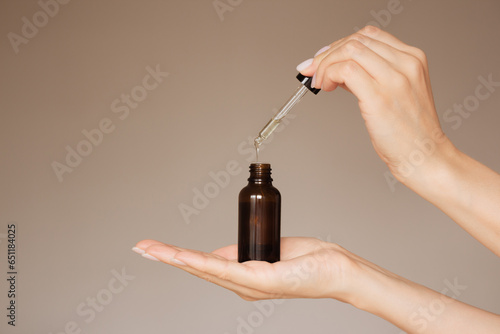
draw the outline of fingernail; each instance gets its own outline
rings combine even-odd
[[[172,262],[176,264],[185,266],[186,264],[183,262],[175,258],[172,258],[171,261]]]
[[[330,49],[330,46],[328,45],[323,47],[319,50],[318,50],[314,56],[316,57],[318,55],[324,52],[329,49]]]
[[[132,250],[138,254],[142,255],[143,253],[144,255],[145,251],[137,247],[133,247]]]
[[[142,256],[148,259],[155,261],[160,261],[157,258],[149,254],[145,253],[143,254],[142,255]]]
[[[313,62],[313,58],[311,58],[304,61],[298,65],[297,64],[296,70],[300,72],[305,69],[309,67],[312,63]]]
[[[311,87],[314,88],[315,88],[316,74],[315,72],[314,74],[311,81]]]

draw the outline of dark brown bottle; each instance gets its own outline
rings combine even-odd
[[[244,262],[250,260],[255,260],[266,261],[272,263],[280,260],[280,229],[281,207],[281,196],[279,191],[272,185],[271,170],[270,164],[264,163],[252,163],[250,166],[250,174],[248,185],[241,190],[239,194],[239,218],[238,241],[238,262]]]

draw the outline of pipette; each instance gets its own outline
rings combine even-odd
[[[301,82],[300,86],[296,90],[295,92],[278,111],[264,127],[259,133],[257,138],[255,138],[254,143],[256,149],[257,157],[256,157],[258,162],[258,156],[259,148],[264,141],[268,138],[279,125],[282,120],[288,113],[302,98],[309,90],[316,95],[321,89],[312,88],[311,85],[312,77],[307,77],[299,73],[296,78]]]

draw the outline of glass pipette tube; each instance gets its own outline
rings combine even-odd
[[[279,125],[281,121],[288,113],[301,99],[305,95],[309,89],[304,85],[301,84],[294,93],[289,99],[278,111],[264,127],[259,133],[257,138],[254,139],[254,144],[258,150],[263,141],[267,139]]]
[[[254,143],[256,150],[256,160],[259,161],[259,149],[261,145],[274,131],[279,125],[281,121],[288,113],[302,98],[309,90],[316,95],[321,89],[313,88],[311,87],[312,77],[307,77],[299,73],[296,77],[302,84],[297,88],[295,92],[270,120],[259,133],[257,137],[255,138]]]

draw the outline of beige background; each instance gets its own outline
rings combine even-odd
[[[58,13],[16,52],[7,38],[10,32],[21,34],[23,16],[31,20],[41,10],[36,1],[4,1],[0,4],[1,58],[0,140],[1,164],[0,278],[6,273],[6,232],[9,221],[18,223],[18,315],[16,328],[6,325],[7,288],[5,278],[0,285],[0,333],[60,333],[74,321],[82,333],[237,333],[238,318],[258,317],[255,303],[246,302],[229,292],[170,267],[144,259],[129,250],[138,240],[149,238],[208,251],[236,241],[237,193],[246,183],[250,145],[244,143],[258,131],[297,86],[295,66],[323,46],[365,25],[394,1],[221,1],[233,9],[218,16],[212,1],[113,1],[73,1],[60,6]],[[275,182],[283,197],[283,236],[313,236],[334,242],[394,272],[439,291],[454,279],[467,286],[458,299],[500,314],[500,260],[452,222],[447,216],[398,183],[392,190],[385,178],[386,168],[373,151],[354,98],[343,91],[307,95],[292,113],[296,116],[263,152],[263,159],[272,163]],[[381,17],[383,27],[401,39],[426,51],[429,59],[434,92],[440,117],[449,109],[474,95],[479,75],[500,81],[499,1],[400,1],[397,14]],[[347,305],[332,300],[288,300],[273,309],[252,332],[261,333],[400,333],[396,326]],[[453,130],[453,122],[442,122],[445,130],[459,148],[496,170],[500,170],[499,88]],[[115,127],[71,173],[65,173],[60,183],[51,165],[55,161],[64,163],[67,144],[74,149],[85,138],[81,131],[94,129],[107,117]],[[211,189],[219,193],[187,224],[179,210],[181,203],[192,206],[195,188],[201,190],[213,180],[208,173],[223,171],[231,160],[240,167],[225,188]],[[142,84],[148,68],[157,67],[170,74],[123,120],[110,108],[113,101]],[[97,297],[108,304],[91,319],[78,313],[78,307]],[[113,281],[113,269],[134,277],[120,293],[110,294],[108,284]]]

